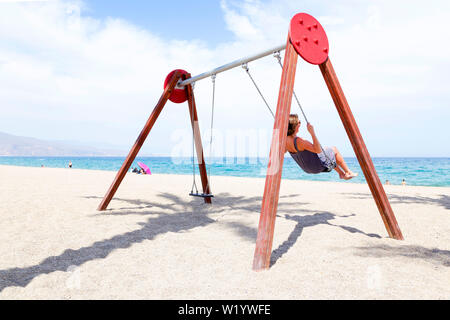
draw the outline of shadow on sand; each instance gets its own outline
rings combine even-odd
[[[232,196],[226,193],[218,194],[213,206],[201,204],[196,199],[187,201],[176,195],[168,193],[160,193],[159,197],[164,198],[167,204],[137,200],[114,198],[115,201],[122,201],[132,206],[116,208],[105,212],[98,215],[149,215],[148,221],[140,223],[141,228],[112,237],[75,250],[67,249],[60,255],[48,257],[38,264],[33,266],[0,270],[0,292],[6,288],[15,286],[25,287],[35,278],[41,275],[59,271],[67,272],[69,269],[97,259],[104,259],[116,249],[125,249],[130,247],[134,244],[153,239],[157,236],[168,232],[181,233],[194,228],[206,226],[217,222],[215,214],[222,213],[228,213],[235,210],[255,215],[259,215],[262,197],[248,197]],[[292,209],[292,203],[280,202],[278,207],[279,217],[297,222],[294,229],[283,243],[273,251],[271,261],[272,266],[293,246],[301,235],[304,228],[324,224],[339,228],[348,232],[362,234],[369,237],[382,238],[378,235],[366,233],[353,227],[329,223],[336,217],[349,217],[353,215],[338,216],[330,212],[306,210],[297,207],[307,203],[296,203],[297,208]],[[225,222],[220,222],[245,240],[255,242],[257,233],[257,226],[252,227],[236,222]],[[287,195],[279,198],[293,198],[299,195]],[[89,196],[84,199],[101,199],[101,197]],[[310,211],[311,215],[303,215]]]
[[[450,211],[450,196],[442,194],[443,195],[439,195],[439,198],[435,198],[419,196],[411,196],[401,195],[387,194],[389,200],[391,204],[396,204],[403,203],[410,204],[412,203],[417,204],[434,205],[441,206]],[[365,199],[372,198],[372,195],[368,193],[342,193],[346,196],[351,199]]]
[[[308,227],[312,227],[318,225],[327,225],[340,228],[351,233],[355,233],[362,234],[369,237],[377,238],[381,238],[381,236],[374,234],[368,234],[356,228],[351,227],[342,225],[338,225],[330,223],[329,221],[335,219],[336,215],[329,212],[322,211],[311,215],[303,216],[294,216],[286,215],[285,217],[286,219],[296,221],[297,223],[294,229],[285,241],[277,248],[272,252],[271,259],[271,266],[273,266],[276,262],[279,259],[293,246],[301,235],[304,228]],[[350,217],[355,215],[353,213],[352,215],[338,216],[339,217]],[[307,211],[312,211],[308,210],[302,210],[302,212]]]
[[[356,255],[364,257],[373,257],[377,258],[392,257],[406,257],[415,260],[422,260],[437,265],[442,265],[450,268],[450,250],[443,250],[435,248],[431,249],[419,246],[413,245],[407,245],[396,247],[382,244],[374,246],[366,247],[355,247],[358,251]]]

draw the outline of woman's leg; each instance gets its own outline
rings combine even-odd
[[[335,154],[336,161],[337,165],[338,165],[342,168],[345,173],[349,172],[350,170],[346,164],[342,156],[336,147],[333,146],[332,148]]]
[[[344,172],[344,179],[350,179],[356,176],[357,176],[357,174],[352,172],[348,167],[342,156],[336,147],[332,147],[333,151],[335,152],[335,156],[337,165],[341,167]],[[341,175],[338,170],[336,170],[339,174],[342,179]]]
[[[337,166],[333,169],[338,173],[340,178],[343,179],[345,179],[345,172],[343,172],[341,168],[338,167],[340,166]]]

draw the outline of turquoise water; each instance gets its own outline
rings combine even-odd
[[[450,158],[374,158],[373,162],[383,184],[388,180],[394,185],[400,185],[403,178],[408,185],[433,186],[450,186]],[[121,166],[125,158],[119,157],[0,157],[0,165],[10,165],[32,167],[44,167],[63,168],[68,166],[70,160],[73,164],[73,168],[117,171]],[[267,168],[267,159],[245,158],[221,158],[212,160],[211,166],[207,163],[211,175],[249,177],[265,177]],[[137,167],[137,161],[143,162],[148,165],[153,173],[176,174],[192,174],[192,160],[188,158],[154,157],[138,157],[131,167]],[[305,174],[290,157],[286,157],[284,163],[283,178],[322,181],[341,181],[335,172],[315,175]],[[359,176],[350,181],[357,183],[366,183],[356,158],[344,158],[353,171],[358,172]],[[198,175],[198,166],[196,170]]]

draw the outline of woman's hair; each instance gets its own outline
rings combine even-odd
[[[297,114],[290,114],[289,118],[289,122],[288,127],[287,136],[289,136],[295,133],[296,128],[299,123],[300,122]]]

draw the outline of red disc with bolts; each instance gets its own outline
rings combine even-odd
[[[174,89],[171,94],[169,98],[169,100],[175,103],[181,103],[186,102],[188,98],[185,90],[184,88],[182,89]],[[176,71],[180,71],[183,74],[188,74],[188,72],[184,70],[180,69],[176,69],[169,73],[166,77],[164,83],[164,89],[166,88],[173,75]]]
[[[292,44],[299,55],[306,61],[316,65],[321,64],[327,60],[329,49],[328,39],[324,29],[316,19],[310,15],[305,13],[297,13],[292,19],[290,23],[289,36]]]

